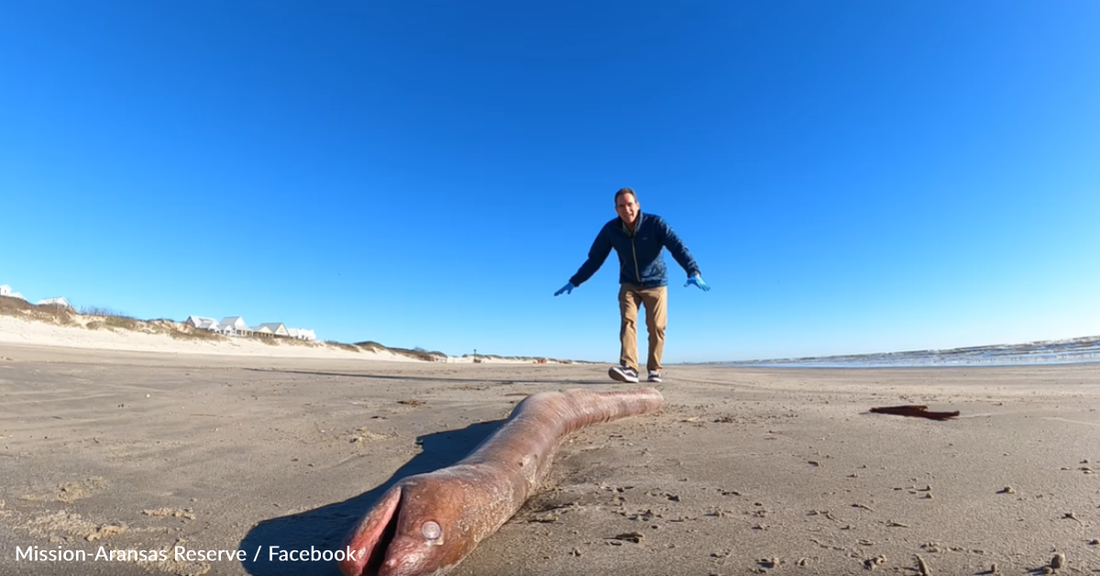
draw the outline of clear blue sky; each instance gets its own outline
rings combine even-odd
[[[672,275],[666,362],[728,360],[952,347],[1100,334],[1100,3],[1090,0],[1050,2],[957,1],[555,2],[168,1],[0,2],[0,279],[33,299],[65,295],[78,306],[110,307],[141,318],[243,315],[250,324],[279,320],[343,342],[373,340],[394,346],[612,361],[618,358],[617,265],[614,254],[593,279],[568,296],[551,296],[580,266],[599,227],[613,216],[613,192],[626,185],[636,189],[643,211],[664,216],[688,244],[713,291],[683,288],[684,273],[666,256]]]

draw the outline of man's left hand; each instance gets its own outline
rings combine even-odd
[[[711,291],[709,285],[705,283],[699,274],[695,274],[688,278],[687,282],[685,285],[685,287],[693,284],[705,292]]]

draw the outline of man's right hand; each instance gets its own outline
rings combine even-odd
[[[569,295],[575,287],[571,282],[569,283],[553,294],[556,297],[564,293]]]

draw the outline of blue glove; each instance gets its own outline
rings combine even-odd
[[[693,284],[705,292],[711,291],[709,285],[705,283],[699,274],[695,274],[688,278],[687,282],[685,285],[685,287]]]
[[[571,282],[566,284],[566,285],[556,292],[554,294],[555,298],[563,293],[570,294],[575,287]]]

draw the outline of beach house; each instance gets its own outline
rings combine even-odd
[[[290,337],[290,334],[284,323],[279,322],[275,323],[263,323],[254,329],[254,333],[261,335],[267,335],[283,337]]]
[[[0,285],[0,296],[5,296],[9,297],[16,298],[26,301],[26,298],[20,293],[15,291],[8,285]]]
[[[231,336],[248,336],[252,334],[252,329],[248,327],[242,317],[238,316],[234,317],[224,317],[218,325],[222,333]]]
[[[35,305],[39,306],[56,306],[75,311],[75,308],[63,297],[57,297],[55,298],[49,298],[41,300]]]
[[[289,337],[307,341],[316,341],[317,339],[314,329],[288,328]]]
[[[222,331],[219,323],[214,318],[196,316],[192,315],[186,319],[185,323],[195,328],[209,330],[216,332],[220,332]]]

